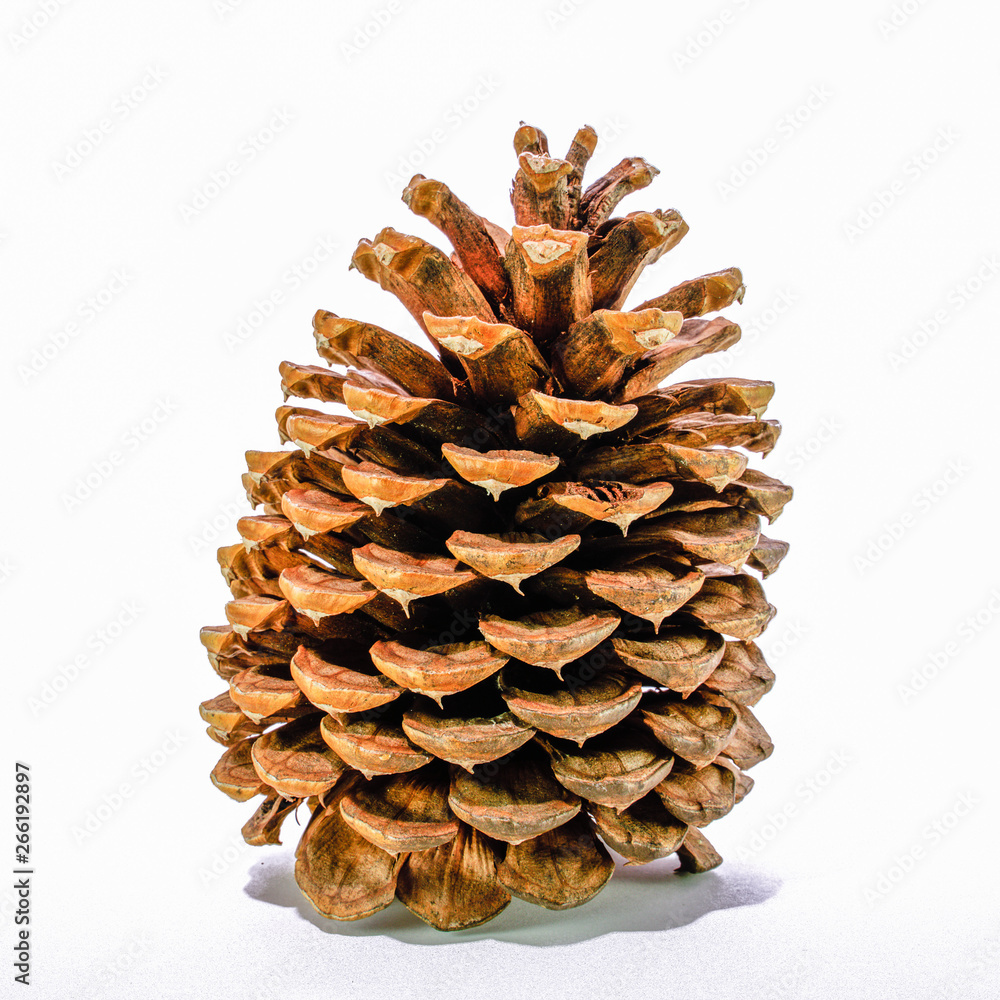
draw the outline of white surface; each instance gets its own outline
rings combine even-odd
[[[43,3],[14,0],[3,8],[0,77],[5,113],[0,259],[5,339],[2,403],[7,434],[3,541],[7,692],[2,759],[30,762],[34,781],[33,994],[38,997],[485,997],[582,996],[987,998],[1000,992],[996,776],[996,469],[997,269],[966,299],[954,290],[998,259],[996,6],[981,1],[899,3],[901,27],[879,31],[894,2],[574,2],[482,4],[404,0],[364,51],[341,49],[383,3],[126,3],[122,0],[67,3],[23,45],[12,37]],[[738,263],[747,280],[742,347],[681,372],[774,378],[784,439],[762,468],[792,481],[798,495],[774,530],[794,548],[767,591],[781,612],[763,641],[780,681],[759,710],[779,749],[756,770],[754,794],[710,832],[728,864],[699,880],[632,870],[583,910],[552,914],[518,903],[484,929],[448,937],[419,925],[398,905],[368,922],[341,926],[312,916],[290,880],[291,848],[231,849],[247,811],[213,790],[206,777],[219,751],[202,733],[195,705],[220,689],[196,640],[198,626],[223,620],[214,546],[235,539],[244,448],[274,448],[279,360],[314,361],[309,319],[320,306],[415,334],[398,303],[345,267],[356,240],[388,225],[438,239],[398,198],[412,171],[443,179],[486,216],[508,222],[512,132],[521,118],[544,127],[558,151],[584,121],[608,136],[589,177],[627,155],[644,155],[663,172],[627,209],[677,206],[692,232],[646,276],[633,303],[688,277]],[[68,511],[62,496],[114,450],[122,458],[87,501]],[[852,241],[844,227],[895,181],[894,203]],[[234,159],[229,185],[187,222],[181,209]],[[54,169],[106,117],[113,127],[75,169]],[[77,330],[33,378],[18,371],[74,320]],[[713,18],[723,30],[683,68],[674,57]],[[289,120],[252,159],[243,144],[280,112]],[[232,350],[225,343],[268,297],[272,314]],[[719,188],[754,148],[767,153],[733,193]],[[93,834],[74,835],[123,784],[127,794]],[[48,705],[33,704],[79,655],[83,666]],[[911,871],[870,900],[867,891],[909,855]],[[118,96],[144,81],[148,91],[125,116]],[[13,932],[7,891],[0,940],[9,959]],[[4,831],[9,831],[12,775],[0,787]],[[900,368],[890,356],[916,337],[925,341]],[[84,303],[110,284],[109,303],[93,316]],[[855,560],[895,524],[869,567]],[[121,615],[118,637],[105,647],[98,632]],[[936,338],[918,335],[939,309],[944,320]],[[899,692],[916,675],[927,681],[919,695]],[[813,95],[797,128],[785,119]]]

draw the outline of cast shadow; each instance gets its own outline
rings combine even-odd
[[[543,947],[577,943],[613,933],[661,931],[690,924],[710,912],[761,904],[778,893],[782,881],[775,876],[730,863],[710,873],[695,875],[675,873],[676,857],[640,866],[619,866],[611,880],[599,895],[582,907],[563,911],[551,911],[516,899],[497,917],[483,926],[444,934],[424,924],[397,901],[375,915],[358,922],[331,921],[319,915],[300,892],[293,877],[294,859],[289,855],[277,855],[260,861],[248,873],[249,879],[243,891],[252,898],[276,906],[291,908],[322,932],[347,937],[370,937],[384,935],[408,944],[430,946],[488,939]]]

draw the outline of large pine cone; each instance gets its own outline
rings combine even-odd
[[[688,227],[673,209],[611,217],[619,201],[658,173],[641,158],[628,158],[584,190],[580,180],[598,138],[590,127],[579,130],[565,159],[550,157],[543,132],[523,125],[514,136],[519,165],[511,194],[516,223],[510,234],[476,214],[440,182],[414,176],[402,199],[450,237],[454,254],[388,228],[356,248],[352,265],[398,297],[430,340],[432,351],[373,325],[320,311],[313,320],[319,354],[339,370],[282,363],[283,393],[337,405],[323,410],[284,405],[277,410],[278,433],[293,450],[249,453],[244,484],[258,514],[238,522],[242,542],[219,550],[219,561],[234,598],[226,607],[227,625],[202,630],[212,665],[230,688],[200,707],[211,736],[227,748],[211,779],[237,801],[264,796],[243,834],[251,844],[277,843],[282,820],[305,799],[313,813],[299,844],[295,878],[318,912],[337,919],[363,918],[399,898],[420,918],[444,930],[476,925],[498,914],[514,895],[553,909],[579,905],[599,892],[615,868],[608,848],[639,864],[677,852],[682,870],[705,871],[721,861],[701,829],[730,810],[753,784],[745,773],[773,748],[751,708],[775,680],[754,642],[774,614],[757,579],[776,569],[788,546],[760,535],[760,517],[777,517],[792,490],[747,466],[745,451],[768,453],[780,426],[761,417],[774,389],[772,383],[724,377],[658,386],[684,362],[734,344],[741,330],[726,318],[702,318],[743,298],[742,276],[736,267],[704,275],[624,312],[623,304],[641,271],[680,241]]]

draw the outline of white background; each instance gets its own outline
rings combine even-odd
[[[12,866],[13,759],[29,762],[34,784],[33,997],[445,997],[610,996],[995,998],[1000,970],[997,858],[997,484],[993,406],[998,355],[998,9],[984,0],[652,2],[379,2],[8,0],[0,17],[4,155],[0,239],[5,477],[2,544],[6,671],[0,871]],[[513,132],[521,118],[546,129],[557,154],[584,122],[605,136],[589,178],[629,155],[644,155],[663,173],[626,208],[678,207],[692,232],[643,279],[632,305],[690,276],[739,264],[749,286],[744,305],[726,312],[744,326],[744,344],[681,372],[773,378],[784,438],[762,468],[793,483],[797,496],[771,533],[792,542],[791,554],[767,590],[780,613],[762,642],[780,679],[759,710],[777,745],[750,798],[710,831],[727,864],[702,878],[676,879],[668,862],[623,873],[588,907],[556,914],[517,902],[482,929],[446,936],[423,926],[398,904],[367,922],[339,925],[314,916],[291,880],[294,822],[282,848],[234,847],[249,809],[224,798],[207,780],[220,749],[204,736],[195,706],[221,689],[197,641],[198,626],[224,620],[214,547],[237,540],[244,448],[277,448],[278,361],[314,362],[311,314],[321,307],[419,335],[397,301],[346,268],[354,243],[387,225],[442,240],[398,200],[412,172],[441,178],[481,213],[508,225]],[[12,892],[2,894],[2,981],[12,982]],[[97,486],[82,503],[68,503],[87,474]]]

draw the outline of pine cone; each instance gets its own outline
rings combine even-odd
[[[792,490],[748,466],[745,451],[768,453],[780,430],[762,417],[774,384],[732,377],[659,384],[687,361],[736,343],[740,327],[725,318],[703,318],[743,298],[742,273],[733,267],[684,282],[628,311],[622,307],[641,271],[681,240],[688,228],[676,210],[612,215],[623,196],[648,184],[658,171],[640,158],[627,158],[584,190],[581,177],[598,138],[590,127],[579,130],[565,159],[550,157],[543,132],[523,125],[514,138],[519,163],[511,194],[516,223],[510,234],[475,213],[443,184],[417,174],[403,192],[403,202],[450,238],[453,254],[388,228],[358,246],[351,265],[399,298],[429,339],[430,351],[377,326],[321,311],[313,318],[318,354],[335,368],[281,364],[284,396],[338,404],[340,412],[286,405],[276,411],[279,434],[292,450],[247,453],[246,493],[259,514],[239,520],[241,542],[218,551],[233,598],[226,607],[227,625],[203,629],[202,640],[228,690],[200,706],[210,737],[227,747],[211,778],[238,801],[263,798],[242,831],[249,844],[277,843],[283,819],[305,800],[312,814],[297,849],[296,881],[320,914],[340,920],[368,916],[398,898],[420,918],[443,930],[477,925],[500,913],[513,895],[558,910],[594,897],[614,871],[610,849],[638,864],[678,853],[681,869],[700,873],[722,862],[702,831],[750,791],[746,770],[770,755],[773,746],[751,709],[775,680],[754,642],[774,615],[757,578],[775,571],[788,545],[760,535],[760,518],[775,519]]]

